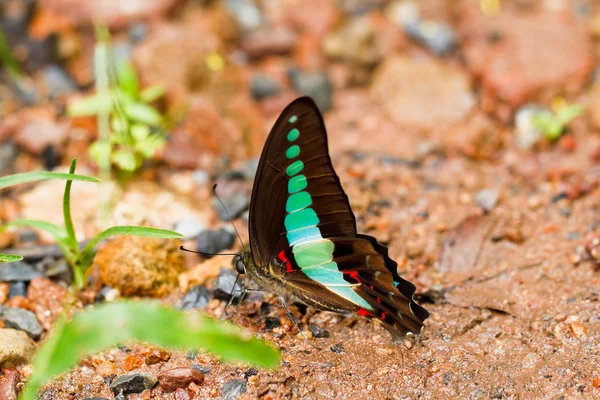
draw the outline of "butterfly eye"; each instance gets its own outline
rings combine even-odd
[[[238,259],[240,260],[237,260],[235,265],[236,271],[240,274],[245,274],[245,264],[243,260],[242,259]]]

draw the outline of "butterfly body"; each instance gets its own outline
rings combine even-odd
[[[394,334],[402,335],[408,332],[419,332],[429,314],[412,299],[416,287],[398,276],[396,263],[388,257],[388,249],[371,236],[357,233],[354,215],[329,158],[326,132],[321,115],[314,102],[305,97],[294,101],[284,110],[271,131],[260,159],[252,194],[249,219],[250,252],[246,252],[241,260],[243,266],[242,271],[261,288],[296,299],[314,308],[342,313],[356,313],[379,322]]]

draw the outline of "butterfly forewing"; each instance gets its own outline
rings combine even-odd
[[[328,151],[327,137],[322,117],[314,102],[310,98],[302,97],[290,104],[282,113],[276,122],[267,140],[261,156],[253,188],[249,220],[250,241],[255,264],[267,265],[271,257],[281,250],[290,246],[288,239],[288,228],[292,228],[291,239],[307,237],[316,231],[302,225],[302,221],[311,222],[318,218],[317,226],[322,237],[342,236],[353,237],[356,233],[355,220],[346,195],[332,166]],[[289,211],[301,211],[293,217],[286,218]],[[311,209],[314,213],[304,210]],[[306,229],[293,229],[298,227]]]

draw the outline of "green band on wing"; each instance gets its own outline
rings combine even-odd
[[[295,193],[289,196],[286,202],[286,212],[290,213],[308,207],[312,204],[312,199],[309,193],[305,191],[300,191],[302,192]]]
[[[287,136],[288,141],[292,142],[296,140],[300,135],[300,133],[298,129],[296,128],[294,128],[290,130]]]
[[[287,214],[284,221],[285,227],[288,232],[315,226],[319,223],[319,219],[315,211],[311,208],[305,208],[298,211],[291,213]]]
[[[321,233],[319,228],[315,226],[311,226],[305,228],[289,232],[287,232],[287,238],[290,246],[296,246],[296,245],[322,239]]]
[[[286,156],[289,160],[298,156],[300,152],[300,150],[299,146],[295,145],[291,145],[286,151]]]
[[[290,123],[295,123],[297,121],[298,117],[295,115],[294,115],[290,117],[289,120]]]
[[[303,175],[297,175],[293,177],[288,181],[288,193],[290,194],[298,192],[305,189],[307,186],[307,180],[305,176]]]
[[[284,222],[288,242],[292,248],[295,261],[307,277],[324,286],[329,290],[357,305],[368,310],[373,310],[370,304],[353,290],[353,284],[345,280],[343,275],[334,259],[334,242],[324,239],[318,226],[320,220],[314,209],[310,207],[313,203],[310,193],[304,190],[308,185],[306,176],[300,173],[304,168],[304,163],[300,160],[295,160],[286,169],[286,174],[290,178],[288,182],[288,197],[286,203],[286,216]],[[292,144],[286,151],[286,158],[291,159],[298,157],[300,153],[300,147]],[[300,136],[300,131],[294,128],[289,131],[287,138],[292,143]],[[291,116],[288,122],[293,123],[297,121],[297,116]]]
[[[304,163],[300,160],[296,160],[286,168],[286,173],[289,177],[296,175],[304,169]]]

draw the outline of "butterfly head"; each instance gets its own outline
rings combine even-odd
[[[234,266],[236,271],[240,274],[245,274],[246,272],[246,265],[247,265],[244,259],[244,254],[239,254],[234,257],[232,262]]]

